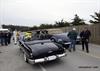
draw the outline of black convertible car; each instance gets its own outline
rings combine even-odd
[[[21,47],[22,52],[23,50],[24,55],[24,59],[25,61],[30,63],[33,64],[43,62],[54,60],[61,57],[66,56],[65,50],[62,46],[57,43],[54,43],[50,40],[39,40],[27,41],[19,40],[19,44]]]

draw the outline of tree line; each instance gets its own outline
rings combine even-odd
[[[6,25],[4,24],[3,23],[2,28],[6,28],[12,31],[16,30],[19,31],[26,31],[30,29],[30,27],[24,26],[12,25]]]
[[[39,26],[28,27],[24,26],[8,25],[4,25],[3,23],[2,27],[4,28],[8,28],[12,30],[12,31],[16,29],[21,31],[32,30],[43,29],[56,28],[60,27],[73,26],[82,25],[86,25],[85,20],[80,18],[76,13],[74,17],[72,20],[72,22],[68,22],[63,20],[63,19],[60,21],[55,21],[55,24],[42,24]],[[100,24],[100,10],[99,12],[95,12],[94,15],[89,15],[94,19],[89,21],[89,22],[95,24]]]
[[[35,26],[31,27],[31,30],[38,29],[43,29],[47,28],[45,29],[53,28],[64,27],[69,26],[73,26],[82,25],[86,25],[85,20],[80,18],[76,13],[75,16],[72,20],[72,22],[68,22],[63,20],[63,19],[60,21],[55,21],[55,24],[41,24],[39,27]],[[89,21],[89,22],[93,24],[100,24],[100,10],[99,12],[95,12],[94,15],[89,15],[94,19]]]

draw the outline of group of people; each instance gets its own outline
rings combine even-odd
[[[89,53],[89,46],[88,46],[90,35],[91,37],[91,33],[90,30],[86,27],[79,33],[81,34],[79,34],[82,45],[82,48],[83,52],[85,47],[87,53]],[[71,43],[69,49],[70,53],[71,51],[72,47],[74,52],[76,50],[75,47],[76,41],[78,34],[75,27],[74,29],[73,27],[72,32],[71,30],[68,34],[69,39],[70,38]]]
[[[10,31],[0,31],[0,44],[1,46],[6,45],[6,46],[11,43],[11,37],[12,35]]]
[[[49,35],[47,30],[41,30],[33,31],[29,31],[23,32],[15,30],[13,33],[14,44],[16,45],[18,40],[30,41],[33,40],[39,39],[44,40],[42,39],[47,39],[51,36]]]
[[[37,30],[35,36],[40,39],[48,39],[50,37],[47,30]]]

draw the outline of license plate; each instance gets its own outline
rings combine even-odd
[[[56,58],[56,56],[49,56],[48,59],[51,60],[55,60]]]

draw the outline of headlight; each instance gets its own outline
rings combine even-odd
[[[58,42],[62,42],[62,39],[58,39]]]
[[[77,36],[77,39],[80,39],[80,36]]]
[[[34,56],[32,55],[34,54],[30,53],[31,58]]]

